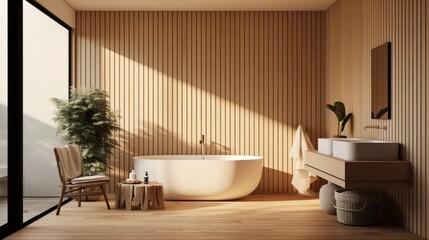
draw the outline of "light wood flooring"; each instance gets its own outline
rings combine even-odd
[[[45,240],[54,239],[119,239],[123,240],[136,239],[275,239],[372,239],[400,240],[415,239],[423,239],[403,229],[378,221],[376,225],[369,227],[361,227],[342,225],[336,221],[336,217],[328,214],[321,210],[317,199],[293,195],[285,196],[271,196],[253,195],[237,201],[166,201],[166,209],[162,210],[142,211],[138,210],[128,211],[124,209],[118,210],[114,208],[114,200],[110,195],[112,210],[108,211],[103,201],[89,202],[83,202],[81,208],[77,208],[77,202],[73,201],[63,206],[59,217],[53,212],[32,224],[10,236],[6,239],[41,239]]]

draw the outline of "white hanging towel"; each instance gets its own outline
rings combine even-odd
[[[308,136],[304,130],[301,125],[299,125],[296,132],[291,150],[289,156],[293,158],[294,168],[293,172],[292,185],[297,189],[300,194],[313,196],[317,194],[310,190],[310,184],[316,180],[317,176],[312,174],[308,171],[304,169],[304,165],[305,161],[304,156],[304,151],[309,150],[315,150]]]

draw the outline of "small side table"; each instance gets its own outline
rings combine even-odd
[[[117,209],[125,206],[126,210],[132,210],[133,206],[140,206],[141,210],[160,209],[165,209],[164,203],[163,186],[160,182],[150,182],[147,184],[141,183],[135,184],[118,183],[117,186],[115,200],[115,205]]]

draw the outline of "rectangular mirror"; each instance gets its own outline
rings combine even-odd
[[[391,119],[391,43],[387,42],[371,50],[371,119]]]

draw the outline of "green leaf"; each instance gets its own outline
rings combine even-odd
[[[335,114],[337,115],[338,121],[343,121],[345,117],[345,107],[343,103],[339,101],[337,101],[334,103],[335,109]]]
[[[330,104],[326,104],[327,108],[333,112],[334,113],[336,113],[336,109],[335,106],[334,106]]]
[[[341,132],[344,131],[345,126],[350,119],[351,119],[352,115],[352,113],[349,113],[344,119],[341,124]]]

